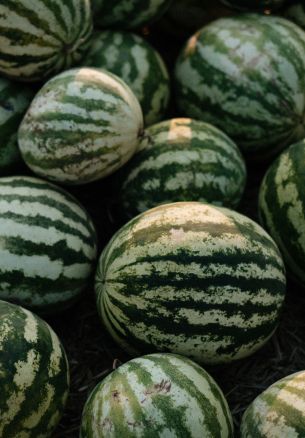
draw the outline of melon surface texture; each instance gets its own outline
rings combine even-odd
[[[247,217],[230,210],[197,202],[183,202],[159,206],[138,216],[122,227],[114,236],[103,251],[99,261],[96,276],[97,307],[104,325],[117,343],[131,354],[156,350],[165,351],[186,355],[201,363],[226,363],[248,356],[258,350],[269,339],[276,329],[285,294],[285,271],[279,251],[274,242],[261,227]]]

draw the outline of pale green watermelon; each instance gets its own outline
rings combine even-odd
[[[97,248],[97,237],[92,221],[83,207],[68,193],[52,184],[36,178],[12,176],[0,178],[0,298],[17,303],[35,310],[46,313],[56,313],[61,309],[70,306],[88,285],[95,261]]]
[[[0,78],[0,176],[14,172],[19,167],[22,162],[17,142],[17,133],[19,126],[24,114],[29,106],[34,94],[34,93],[30,88],[23,86],[4,78]]]
[[[88,400],[83,411],[80,438],[113,438],[120,437],[163,438],[167,437],[200,438],[233,438],[233,427],[231,414],[223,393],[211,376],[199,366],[185,357],[171,354],[151,354],[127,362],[114,371],[95,387]]]
[[[258,160],[275,154],[291,143],[305,137],[304,113],[305,107],[305,33],[293,23],[280,17],[251,14],[242,14],[235,17],[230,17],[217,20],[202,29],[189,39],[176,64],[176,89],[179,108],[182,114],[208,122],[217,126],[233,139],[244,151],[250,160]]]
[[[136,217],[119,230],[105,248],[100,258],[97,270],[95,288],[97,296],[97,307],[104,325],[115,341],[128,352],[137,355],[141,352],[164,351],[185,355],[205,364],[227,363],[250,355],[262,347],[275,331],[285,296],[285,275],[284,266],[278,249],[274,242],[262,228],[250,219],[234,211],[197,202],[181,202],[156,207]]]
[[[80,61],[88,48],[90,38],[92,31],[92,18],[89,0],[67,0],[63,1],[51,0],[5,0],[0,3],[0,73],[12,78],[27,81],[38,81],[55,74]]]
[[[121,186],[120,203],[124,215],[130,218],[144,211],[157,205],[178,201],[204,201],[223,206],[237,207],[244,191],[246,180],[246,169],[244,161],[237,147],[228,137],[215,127],[206,123],[189,119],[178,118],[162,122],[152,126],[146,130],[146,138],[142,140],[139,150],[123,170]]]
[[[21,124],[18,135],[19,146],[23,159],[33,172],[43,177],[56,181],[68,184],[84,184],[106,176],[112,173],[124,164],[134,154],[143,135],[143,117],[138,101],[130,89],[122,80],[108,72],[98,69],[80,68],[66,71],[48,81],[35,97]]]
[[[69,389],[69,368],[66,355],[60,340],[48,324],[29,311],[19,306],[0,301],[0,438],[47,438],[51,436],[61,417],[67,400]]]
[[[283,255],[289,271],[293,278],[299,282],[305,287],[305,192],[305,175],[304,171],[305,155],[305,140],[291,146],[281,154],[269,168],[261,184],[259,198],[259,211],[260,221],[277,243]]]
[[[165,65],[162,59],[156,50],[140,36],[128,32],[110,31],[98,32],[95,33],[90,49],[86,57],[83,61],[83,65],[91,67],[102,68],[120,77],[131,89],[138,99],[142,109],[145,125],[150,125],[162,119],[168,107],[170,92],[169,76]]]
[[[243,417],[241,425],[241,438],[303,438],[305,435],[305,371],[300,371],[284,378],[276,382],[268,388],[255,399],[246,411]]]
[[[169,6],[172,0],[96,0],[92,0],[92,6],[94,13],[94,20],[98,26],[105,27],[115,27],[121,29],[129,29],[138,27],[148,23],[162,16]]]

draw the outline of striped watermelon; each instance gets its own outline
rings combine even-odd
[[[205,364],[227,363],[250,355],[263,346],[276,329],[285,293],[285,274],[282,260],[276,245],[263,229],[250,219],[233,211],[197,202],[182,202],[157,207],[138,216],[120,229],[105,248],[100,258],[96,275],[97,307],[104,325],[117,343],[131,354],[156,350],[183,354]]]
[[[213,437],[226,438],[233,437],[232,417],[222,391],[210,375],[195,363],[184,357],[171,354],[152,354],[129,361],[114,371],[98,384],[91,394],[85,406],[83,414],[80,437],[85,438],[139,437],[144,438],[174,437],[193,438]]]
[[[236,145],[224,134],[219,130],[211,125],[198,121],[180,118],[162,122],[151,127],[146,132],[148,139],[143,140],[139,151],[127,165],[124,169],[124,175],[121,188],[121,202],[125,216],[132,217],[156,205],[178,201],[204,201],[221,205],[237,207],[244,190],[246,179],[246,170],[244,161]]]
[[[272,385],[257,397],[249,407],[243,417],[241,427],[241,438],[301,438],[305,436],[305,371],[301,371],[283,378]]]
[[[305,6],[303,2],[298,1],[288,6],[284,11],[284,16],[288,19],[294,22],[298,25],[304,29],[305,29]]]
[[[221,0],[224,4],[228,6],[236,9],[245,10],[259,10],[263,11],[266,10],[268,11],[276,9],[280,7],[284,2],[284,0]]]
[[[303,114],[305,110],[305,34],[298,26],[280,17],[251,14],[243,14],[238,16],[216,20],[191,37],[179,57],[176,67],[176,83],[178,102],[181,111],[188,116],[200,119],[216,125],[230,136],[248,155],[251,160],[260,159],[274,154],[293,142],[305,137],[305,126],[303,122]]]
[[[128,32],[110,31],[98,32],[94,35],[93,41],[87,57],[83,60],[83,65],[99,68],[103,68],[118,76],[126,82],[130,87],[138,99],[141,105],[144,117],[145,125],[150,125],[162,119],[168,106],[170,93],[169,84],[169,76],[165,65],[162,59],[156,50],[142,38],[134,34]]]
[[[84,209],[73,197],[63,190],[47,182],[35,178],[15,176],[0,178],[0,298],[17,303],[41,312],[49,313],[54,312],[73,303],[88,284],[89,279],[96,256],[96,236],[93,224]]]
[[[0,438],[46,438],[51,436],[61,417],[67,400],[69,389],[69,368],[65,352],[57,336],[48,324],[24,308],[0,300]]]
[[[43,0],[5,0],[0,3],[0,72],[6,76],[26,81],[37,81],[57,73],[80,61],[87,49],[92,31],[92,20],[90,4],[90,0],[65,0],[64,2],[56,0],[49,1]]]
[[[92,5],[94,12],[94,19],[97,25],[103,27],[114,27],[122,29],[129,29],[141,26],[160,17],[166,10],[169,6],[172,0],[110,0],[92,0]]]
[[[81,68],[69,70],[55,77],[45,84],[34,99],[20,126],[18,137],[20,149],[24,160],[31,170],[37,174],[55,181],[70,184],[84,184],[106,176],[121,167],[134,153],[143,134],[143,117],[138,101],[128,86],[121,80],[108,72],[96,69]]]
[[[29,88],[22,86],[4,78],[0,78],[0,133],[1,137],[0,156],[0,176],[14,171],[21,162],[21,158],[17,142],[17,130],[24,114],[29,106],[34,93]]]
[[[268,170],[262,182],[259,197],[259,211],[260,221],[277,243],[282,253],[289,270],[294,279],[298,281],[305,287],[305,193],[304,189],[305,185],[304,163],[305,161],[305,141],[303,141],[292,145],[280,155]]]

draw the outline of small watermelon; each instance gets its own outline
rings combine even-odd
[[[178,201],[203,201],[235,208],[239,203],[246,183],[246,168],[242,157],[236,145],[224,134],[219,130],[211,125],[198,121],[180,118],[162,122],[152,126],[146,131],[146,137],[140,145],[140,149],[123,170],[123,174],[121,186],[121,203],[124,214],[130,218],[156,205]]]
[[[92,31],[92,18],[90,4],[90,0],[49,1],[44,0],[5,0],[0,3],[0,72],[9,77],[27,81],[38,81],[55,74],[80,61],[87,49]]]
[[[280,17],[251,14],[242,14],[235,17],[229,17],[217,20],[203,28],[189,40],[179,57],[176,66],[176,86],[178,102],[182,114],[205,121],[217,126],[233,139],[244,151],[250,160],[261,160],[275,154],[286,146],[305,137],[304,113],[305,109],[305,33],[293,23]]]
[[[129,353],[136,355],[140,352],[167,351],[188,356],[201,363],[209,364],[226,363],[248,356],[264,345],[276,329],[285,294],[285,271],[279,251],[274,242],[262,228],[250,219],[234,211],[197,202],[182,202],[158,206],[136,217],[119,230],[104,249],[99,261],[96,276],[97,307],[104,325],[116,342]]]
[[[148,23],[162,16],[169,6],[172,0],[96,0],[92,0],[92,6],[94,13],[94,20],[99,27],[115,27],[121,29],[129,29],[138,27]]]
[[[21,307],[0,300],[0,438],[7,438],[46,438],[51,436],[61,417],[67,400],[69,389],[69,367],[64,349],[57,336],[48,324],[29,311]]]
[[[276,9],[282,6],[285,0],[221,0],[224,4],[235,9],[238,9],[246,11],[267,11],[269,14],[270,10],[272,10]]]
[[[241,438],[303,438],[305,435],[305,371],[300,371],[284,378],[273,384],[257,397],[247,409],[242,419],[241,428]]]
[[[0,176],[14,172],[16,168],[18,168],[22,162],[17,142],[17,132],[21,121],[35,93],[29,87],[22,86],[4,78],[0,78],[0,162]]]
[[[110,31],[96,32],[87,56],[83,61],[83,65],[91,67],[102,68],[120,77],[131,89],[137,97],[142,108],[145,125],[150,125],[157,122],[163,118],[168,106],[170,93],[169,82],[169,76],[165,65],[162,59],[156,50],[142,38],[134,34],[128,32]]]
[[[118,169],[131,157],[137,148],[143,132],[143,118],[140,106],[136,98],[130,89],[122,80],[108,72],[102,70],[86,68],[69,70],[56,76],[44,85],[34,99],[21,124],[18,135],[19,147],[25,163],[37,174],[46,178],[66,184],[84,184],[106,176]]]
[[[129,437],[154,438],[168,437],[199,438],[233,438],[233,428],[231,414],[227,403],[221,390],[211,376],[197,364],[182,356],[170,354],[151,354],[127,362],[114,371],[95,387],[86,404],[83,412],[80,438]]]
[[[12,176],[0,178],[0,298],[17,303],[44,313],[53,313],[72,304],[88,284],[95,260],[97,248],[97,240],[93,223],[84,209],[73,197],[60,188],[37,178]]]
[[[267,172],[261,184],[259,198],[259,213],[260,221],[277,243],[282,253],[290,273],[294,279],[298,281],[305,287],[305,193],[305,175],[304,171],[305,155],[305,141],[303,141],[292,145],[280,155],[270,167]]]

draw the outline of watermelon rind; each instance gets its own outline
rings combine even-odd
[[[151,354],[130,361],[119,367],[96,386],[85,405],[82,418],[80,438],[125,437],[133,437],[137,436],[145,438],[178,437],[200,438],[205,437],[233,438],[233,427],[231,414],[224,396],[221,390],[211,376],[202,368],[187,358],[171,354]]]
[[[96,272],[95,283],[97,306],[102,322],[115,341],[130,354],[137,355],[141,352],[166,351],[187,356],[203,364],[227,363],[251,355],[265,344],[277,328],[285,294],[285,269],[279,250],[268,234],[252,220],[232,210],[197,202],[180,202],[160,206],[145,212],[130,221],[115,234],[101,254]]]
[[[0,394],[0,438],[47,438],[51,436],[61,417],[68,397],[70,381],[68,361],[63,346],[55,333],[48,324],[31,312],[19,306],[0,300]]]

